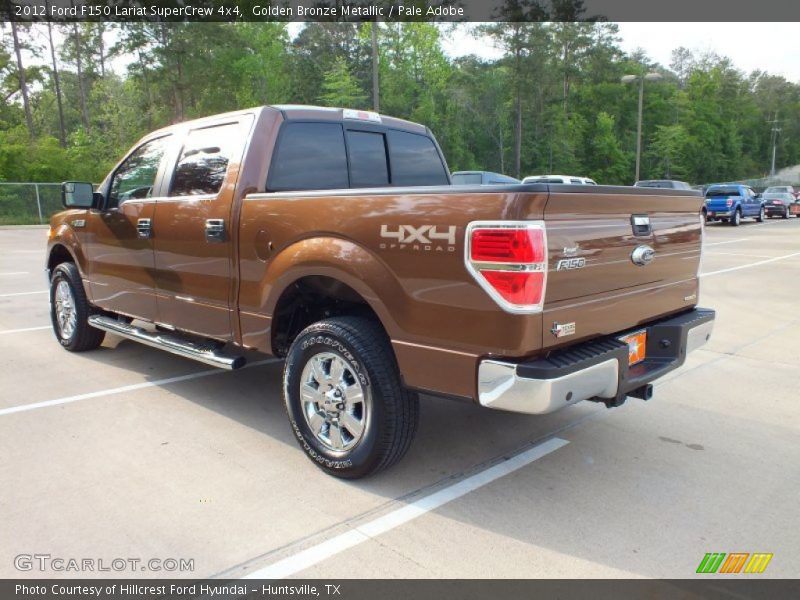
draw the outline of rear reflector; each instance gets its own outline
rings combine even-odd
[[[467,226],[465,259],[467,268],[479,284],[502,309],[513,313],[536,313],[542,310],[546,288],[547,270],[547,249],[545,225],[543,221],[499,221],[495,222],[472,222]]]

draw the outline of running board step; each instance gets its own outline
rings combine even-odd
[[[244,356],[226,354],[210,344],[205,344],[184,338],[175,333],[153,332],[125,323],[111,317],[99,315],[93,315],[88,318],[88,323],[93,327],[181,356],[196,360],[222,369],[233,370],[240,368],[247,362]]]

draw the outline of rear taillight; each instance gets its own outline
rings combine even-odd
[[[468,270],[485,291],[506,311],[516,313],[535,313],[541,311],[544,302],[547,274],[547,249],[545,225],[543,221],[501,221],[497,222],[472,222],[467,226],[465,259]]]
[[[732,199],[728,199],[726,202],[726,206],[729,207],[731,207],[733,205],[733,201]]]
[[[783,205],[783,201],[781,200],[774,200],[773,199],[772,204],[777,205]]]

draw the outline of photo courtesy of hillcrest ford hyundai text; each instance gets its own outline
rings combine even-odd
[[[675,369],[711,336],[715,311],[699,307],[698,273],[703,235],[702,195],[687,190],[540,183],[454,186],[443,154],[431,131],[422,125],[363,110],[277,105],[244,110],[186,122],[150,133],[136,143],[95,190],[91,183],[68,182],[63,185],[64,210],[51,219],[47,254],[53,326],[58,342],[71,353],[94,350],[111,333],[225,369],[244,367],[246,349],[285,358],[282,387],[289,426],[306,456],[327,473],[348,479],[367,476],[393,465],[407,452],[417,429],[421,391],[518,413],[545,414],[588,399],[615,408],[631,397],[648,400],[653,394],[652,382]]]

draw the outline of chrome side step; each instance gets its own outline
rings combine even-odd
[[[88,318],[88,323],[93,327],[181,356],[193,359],[220,368],[230,370],[238,369],[245,365],[246,361],[245,357],[240,355],[228,355],[211,345],[189,340],[175,333],[153,332],[119,321],[111,317],[99,315],[93,315]]]

